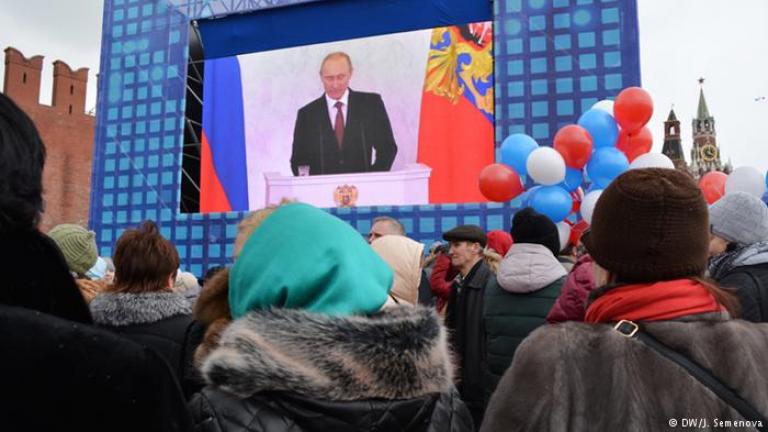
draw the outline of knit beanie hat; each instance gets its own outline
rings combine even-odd
[[[555,256],[559,253],[560,249],[559,233],[557,227],[547,216],[537,212],[534,208],[527,207],[515,213],[510,231],[511,236],[515,243],[526,243],[543,245],[551,251]]]
[[[758,198],[745,192],[735,192],[726,195],[709,207],[709,214],[712,233],[730,242],[747,245],[768,240],[768,207]]]
[[[69,268],[73,272],[79,275],[83,275],[95,265],[98,257],[97,246],[95,240],[95,233],[75,224],[60,224],[49,231],[48,236],[53,239],[63,254]]]
[[[709,226],[707,205],[699,188],[690,176],[673,169],[647,168],[627,171],[615,179],[603,192],[594,209],[590,235],[582,239],[594,261],[602,267],[616,275],[619,281],[627,283],[661,281],[703,275],[707,264],[709,236]]]

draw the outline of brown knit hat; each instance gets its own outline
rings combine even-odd
[[[628,171],[616,178],[604,191],[598,201],[594,210],[590,235],[583,240],[591,256],[599,265],[617,276],[620,282],[651,282],[703,275],[707,265],[709,233],[708,208],[701,191],[689,175],[672,169],[648,168]]]

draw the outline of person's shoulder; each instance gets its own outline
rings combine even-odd
[[[740,275],[751,278],[752,276],[760,278],[768,275],[768,262],[755,264],[736,266],[729,271],[722,277],[723,279],[734,275]]]
[[[325,95],[321,95],[321,96],[311,101],[299,109],[299,113],[304,113],[317,110],[322,108],[325,101]]]
[[[608,332],[612,330],[610,325],[606,324],[590,324],[583,322],[569,321],[562,323],[542,326],[532,332],[529,337],[533,343],[540,343],[546,341],[553,341],[556,339],[570,340],[579,339],[583,341],[602,337]]]
[[[269,392],[269,398],[261,394],[255,394],[249,397],[243,398],[235,396],[222,390],[209,386],[193,396],[188,404],[195,425],[199,427],[206,424],[216,423],[219,429],[225,431],[241,431],[258,432],[276,430],[294,430],[290,427],[295,426],[294,420],[288,417],[282,412],[276,410],[270,400],[282,406],[286,403],[277,392]]]
[[[768,323],[759,323],[737,319],[724,319],[715,317],[710,319],[653,322],[647,324],[648,331],[673,344],[687,340],[694,334],[702,344],[710,343],[716,347],[718,342],[723,340],[738,341],[768,340]]]
[[[555,346],[567,351],[570,347],[583,347],[593,345],[595,341],[607,337],[613,330],[609,324],[590,324],[582,322],[570,321],[561,323],[544,325],[533,331],[524,341],[533,346]]]
[[[362,101],[372,101],[381,100],[382,98],[379,93],[369,92],[364,92],[350,89],[350,98],[355,99]]]

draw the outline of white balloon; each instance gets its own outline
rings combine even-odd
[[[595,190],[585,195],[581,203],[580,212],[582,217],[587,223],[591,225],[594,209],[599,198],[603,192],[603,190]]]
[[[637,157],[637,158],[633,160],[628,169],[653,168],[661,168],[674,169],[675,167],[671,159],[662,153],[647,153]]]
[[[592,109],[596,109],[604,111],[608,113],[612,116],[614,115],[613,108],[614,110],[614,102],[615,101],[606,99],[597,102],[590,108]]]
[[[735,168],[727,178],[725,188],[725,195],[735,192],[743,192],[762,198],[766,191],[766,185],[764,175],[756,168],[749,166]]]
[[[561,252],[566,246],[570,237],[571,231],[571,227],[565,221],[561,221],[556,224],[558,230],[560,245]]]
[[[550,147],[539,147],[529,154],[526,164],[528,174],[533,180],[542,185],[555,185],[561,182],[565,179],[566,167],[564,160],[561,155],[557,151]]]

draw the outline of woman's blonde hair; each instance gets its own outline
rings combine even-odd
[[[296,202],[298,201],[293,200],[283,199],[278,205],[271,205],[264,208],[249,213],[242,219],[238,225],[234,246],[233,255],[235,259],[238,257],[240,251],[247,240],[260,225],[278,208],[284,205]]]
[[[494,273],[498,273],[499,266],[503,258],[500,254],[497,253],[493,248],[485,247],[482,251],[481,255],[484,260],[489,267]]]

